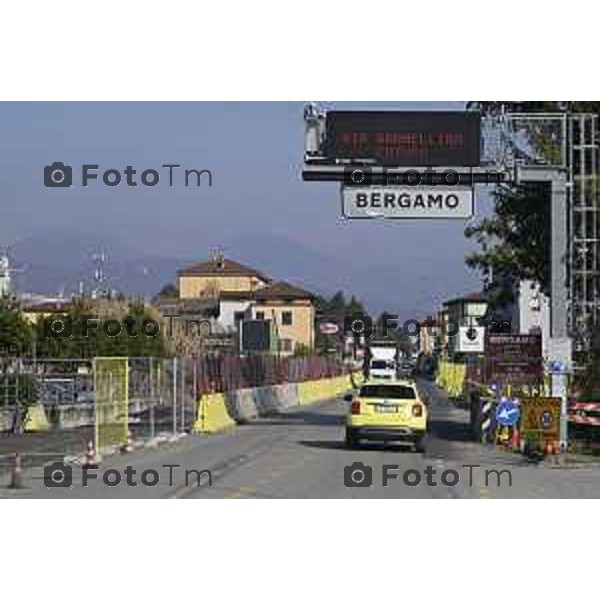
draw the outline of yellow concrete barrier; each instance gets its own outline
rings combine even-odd
[[[329,379],[309,381],[302,382],[298,384],[298,404],[303,405],[310,404],[321,400],[325,400],[341,394],[352,389],[352,385],[349,375]]]
[[[236,425],[236,421],[231,417],[227,409],[225,397],[222,393],[205,396],[198,400],[197,418],[191,429],[196,432],[211,433],[220,431]]]
[[[466,379],[466,365],[457,363],[452,363],[444,361],[441,361],[439,365],[438,372],[436,379],[436,384],[447,392],[450,397],[460,397],[463,393],[464,384]]]
[[[42,432],[49,431],[51,427],[46,415],[45,410],[41,402],[38,402],[28,408],[27,414],[24,426],[24,430],[27,432]]]

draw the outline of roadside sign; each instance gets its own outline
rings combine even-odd
[[[501,335],[492,335],[488,336],[486,353],[487,379],[500,380],[503,384],[520,385],[532,385],[540,383],[543,379],[543,369],[541,335]]]
[[[503,401],[498,404],[496,411],[496,422],[498,425],[511,427],[515,425],[518,421],[521,413],[519,405],[513,400],[504,399]]]
[[[485,349],[485,327],[477,327],[465,326],[459,328],[458,347],[458,351],[462,353],[483,353]]]
[[[466,167],[476,167],[480,165],[481,134],[481,115],[473,111],[421,111],[417,112],[397,111],[327,111],[326,118],[325,153],[329,163],[341,159],[354,159],[382,165],[416,167],[414,166],[441,167],[450,165]]]
[[[342,213],[344,217],[351,219],[367,219],[376,218],[399,219],[467,219],[472,217],[474,213],[474,190],[470,187],[374,186],[346,186],[342,185]]]
[[[557,360],[551,360],[548,364],[547,369],[548,373],[553,375],[564,374],[569,372],[567,365],[563,361]]]
[[[322,334],[327,335],[333,335],[339,333],[339,326],[335,323],[327,322],[323,322],[319,324],[319,329]]]
[[[521,424],[521,431],[523,436],[527,436],[534,437],[544,442],[558,442],[560,438],[561,398],[524,398],[521,402],[522,417]]]
[[[548,373],[558,375],[572,372],[572,340],[569,338],[557,338],[549,337],[547,344],[547,352],[548,358],[547,369]]]

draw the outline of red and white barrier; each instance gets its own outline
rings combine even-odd
[[[569,422],[577,424],[595,426],[600,426],[600,403],[573,402],[569,405],[568,412],[568,418]]]

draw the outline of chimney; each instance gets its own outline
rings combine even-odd
[[[224,268],[224,255],[220,250],[216,250],[213,255],[213,260],[219,270],[223,270]]]

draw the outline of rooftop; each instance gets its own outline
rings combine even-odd
[[[191,265],[182,269],[177,273],[181,276],[236,276],[255,277],[269,283],[271,279],[259,271],[230,259],[225,258],[221,255],[216,255],[211,259]]]
[[[443,303],[443,306],[448,306],[452,304],[462,303],[469,302],[475,302],[484,303],[489,301],[483,292],[474,292],[457,298],[451,299]]]
[[[313,299],[314,294],[284,281],[280,281],[255,291],[254,296],[256,300],[300,300],[302,299],[309,300]]]

